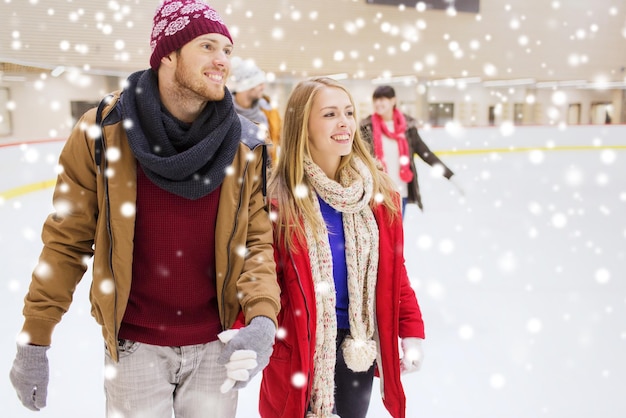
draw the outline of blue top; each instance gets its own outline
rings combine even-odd
[[[350,329],[348,311],[349,300],[347,284],[347,279],[348,275],[346,262],[345,247],[345,240],[342,217],[342,213],[337,211],[328,204],[322,198],[318,197],[321,211],[329,233],[328,237],[332,256],[333,272],[336,294],[336,304],[337,326],[340,329]]]

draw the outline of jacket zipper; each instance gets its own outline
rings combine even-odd
[[[117,301],[118,295],[115,276],[112,259],[113,257],[113,235],[111,226],[110,211],[110,204],[108,182],[108,178],[106,174],[107,169],[106,148],[106,144],[104,132],[104,120],[117,105],[117,101],[113,107],[102,119],[100,129],[101,134],[102,158],[102,164],[103,168],[101,174],[103,176],[104,190],[106,225],[109,238],[109,265],[114,286],[114,309],[113,313],[114,335],[115,342],[117,342],[118,335],[117,314]],[[114,344],[116,353],[116,358],[119,358],[118,344]],[[110,346],[108,351],[111,351]]]
[[[225,294],[227,286],[227,282],[230,275],[231,267],[230,261],[231,257],[231,251],[232,241],[238,226],[239,217],[235,215],[235,221],[233,229],[231,232],[229,240],[227,246],[227,268],[222,289],[222,312],[221,319],[223,331],[227,329],[227,326],[225,322],[226,315],[225,308]],[[240,187],[237,210],[236,214],[240,212],[242,205],[242,198],[244,186],[243,187],[243,183]],[[244,167],[242,179],[246,179],[247,170],[248,172],[249,163],[247,162]]]

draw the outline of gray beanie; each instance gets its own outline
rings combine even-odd
[[[229,80],[228,87],[230,91],[234,93],[251,89],[261,84],[266,82],[266,73],[259,69],[252,59],[242,59],[239,57],[233,57],[231,60],[231,76]]]

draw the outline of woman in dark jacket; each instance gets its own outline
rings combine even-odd
[[[368,143],[373,154],[383,165],[388,173],[397,184],[402,198],[402,209],[404,215],[406,203],[415,203],[422,211],[423,207],[419,188],[417,171],[413,157],[416,154],[430,166],[440,165],[443,169],[443,176],[449,180],[454,174],[428,147],[418,133],[415,119],[401,112],[396,106],[395,90],[391,86],[385,85],[375,89],[373,96],[374,113],[361,121],[360,126],[362,139]]]

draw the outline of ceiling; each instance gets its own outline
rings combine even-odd
[[[416,77],[420,80],[437,80],[451,78],[477,78],[481,80],[528,79],[539,81],[568,80],[600,80],[624,83],[626,75],[626,0],[480,0],[480,14],[367,4],[366,0],[262,0],[212,0],[208,2],[221,14],[233,35],[236,55],[254,59],[261,68],[277,77],[300,77],[313,75],[345,73],[350,78],[371,79],[383,77]],[[5,0],[0,3],[0,62],[52,69],[60,66],[77,67],[89,73],[123,75],[148,67],[150,51],[148,46],[153,14],[159,2],[155,0],[80,1],[76,0]]]

